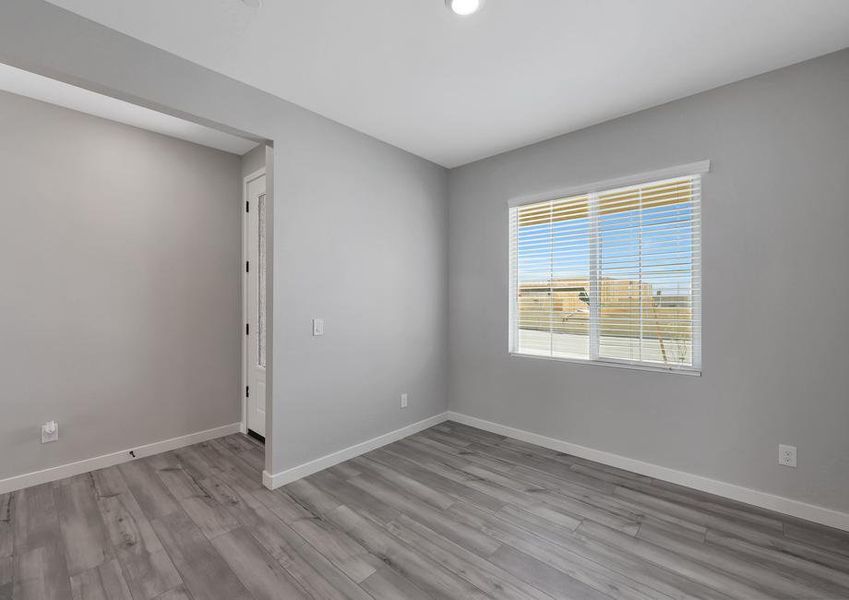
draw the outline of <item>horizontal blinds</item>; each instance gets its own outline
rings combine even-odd
[[[700,236],[700,176],[688,176],[526,205],[511,209],[511,274],[512,348],[514,352],[554,357],[646,363],[671,368],[699,367]]]

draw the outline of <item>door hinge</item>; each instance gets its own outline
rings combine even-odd
[[[249,273],[249,261],[246,261],[246,272]]]
[[[246,212],[250,213],[249,212],[249,201],[246,201]]]
[[[246,386],[246,397],[250,398],[249,397],[250,395],[249,392],[249,386]]]
[[[246,327],[245,332],[246,330],[246,335],[250,336],[249,329],[249,323],[246,323]]]

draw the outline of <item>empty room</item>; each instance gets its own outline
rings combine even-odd
[[[849,600],[849,0],[2,0],[0,18],[0,600],[419,600]]]

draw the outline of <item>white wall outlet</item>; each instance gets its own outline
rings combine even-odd
[[[52,420],[42,425],[41,431],[42,437],[42,443],[48,443],[57,441],[59,436],[58,425],[59,424],[55,421]]]
[[[779,445],[779,464],[790,467],[797,467],[797,449],[795,446],[785,445]]]
[[[404,409],[408,407],[408,394],[406,393],[402,393],[400,399],[400,409]]]
[[[312,320],[313,332],[313,336],[323,336],[325,331],[325,326],[324,319],[320,318],[315,318]]]

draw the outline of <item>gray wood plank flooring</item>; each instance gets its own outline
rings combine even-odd
[[[830,600],[849,599],[849,534],[463,426],[448,422],[271,492],[260,485],[264,448],[249,437],[234,435],[118,466],[0,496],[0,600],[299,600],[495,599],[500,600],[719,600],[742,599]]]

